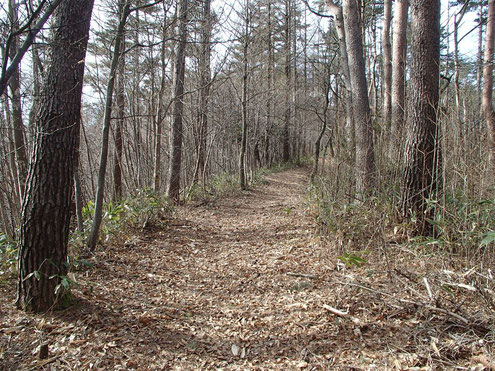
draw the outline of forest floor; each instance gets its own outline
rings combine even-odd
[[[78,302],[68,309],[42,315],[28,315],[13,307],[15,281],[0,284],[0,369],[141,370],[175,369],[180,370],[272,370],[465,369],[472,370],[495,369],[494,337],[489,318],[482,316],[483,301],[466,283],[468,273],[443,270],[441,260],[431,256],[425,259],[398,248],[379,248],[367,257],[364,266],[344,266],[337,257],[343,253],[330,237],[317,237],[315,221],[305,202],[308,174],[304,168],[267,175],[264,184],[250,190],[202,205],[180,206],[165,229],[155,230],[133,237],[126,243],[101,249],[94,258],[95,268],[75,274],[80,287],[74,290]],[[446,297],[442,295],[438,282],[447,282],[453,290]],[[39,359],[40,344],[48,344],[48,358]]]

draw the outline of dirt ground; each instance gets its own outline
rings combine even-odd
[[[78,302],[68,309],[42,315],[27,315],[13,306],[15,281],[0,285],[0,369],[107,370],[299,370],[431,370],[455,369],[472,370],[495,369],[494,337],[490,287],[494,279],[476,271],[454,271],[445,267],[440,259],[405,250],[395,245],[377,247],[362,267],[344,265],[336,258],[341,253],[330,238],[317,237],[315,219],[308,210],[305,202],[308,174],[303,168],[269,175],[264,185],[202,206],[180,206],[167,228],[139,236],[131,236],[127,243],[102,249],[93,257],[95,268],[75,274],[80,287],[74,290]],[[48,345],[48,358],[39,359],[40,344]],[[484,281],[486,290],[475,286]]]

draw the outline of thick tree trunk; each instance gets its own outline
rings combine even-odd
[[[352,97],[356,136],[356,192],[359,194],[367,193],[372,187],[374,183],[375,169],[372,126],[371,117],[365,72],[365,66],[363,52],[363,45],[357,5],[354,0],[344,0],[343,7],[344,24],[348,56]]]
[[[487,127],[488,137],[488,152],[489,156],[488,160],[489,164],[488,175],[488,185],[493,187],[495,175],[495,111],[492,104],[493,90],[493,56],[495,44],[495,0],[489,0],[488,5],[488,19],[486,27],[486,35],[484,56],[483,79],[483,91],[482,104]]]
[[[402,140],[405,121],[405,75],[406,53],[407,44],[406,37],[409,4],[408,0],[396,0],[393,25],[393,42],[392,63],[391,112],[392,118],[390,147],[390,157],[400,163],[400,151],[402,147],[403,140]]]
[[[84,67],[85,58],[93,0],[68,0],[62,2],[57,10],[49,65],[42,91],[36,123],[35,147],[27,178],[26,194],[23,202],[20,243],[19,247],[18,306],[28,311],[40,312],[48,310],[55,306],[59,292],[55,292],[67,270],[66,265],[74,173],[78,155],[81,99]]]
[[[412,12],[412,33],[414,37],[412,41],[411,75],[410,79],[411,91],[408,109],[408,132],[406,141],[404,165],[402,176],[401,209],[402,216],[409,219],[415,216],[417,220],[417,233],[430,236],[433,232],[432,224],[427,221],[434,217],[434,210],[428,203],[429,199],[435,200],[437,196],[437,187],[441,181],[441,168],[439,133],[437,121],[437,112],[439,92],[440,10],[440,0],[412,0],[411,4]]]
[[[185,65],[185,52],[187,39],[188,5],[188,0],[180,0],[179,5],[179,41],[177,45],[177,50],[175,64],[174,93],[173,113],[172,115],[173,119],[171,135],[171,153],[169,167],[167,191],[167,196],[173,203],[179,203],[180,181],[183,134],[182,130],[183,124],[183,103],[184,87]]]

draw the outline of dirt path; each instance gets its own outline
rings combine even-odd
[[[0,309],[0,369],[32,368],[45,369],[159,370],[166,369],[203,370],[209,369],[240,370],[292,370],[405,369],[409,366],[431,364],[431,342],[432,330],[417,319],[424,317],[416,307],[406,308],[384,303],[377,294],[352,285],[355,274],[365,281],[373,274],[373,285],[391,293],[395,290],[384,273],[370,269],[337,271],[336,252],[315,237],[314,218],[306,214],[305,195],[308,174],[305,170],[297,169],[268,176],[266,185],[201,207],[181,207],[168,228],[130,244],[108,248],[99,254],[97,267],[77,278],[84,285],[76,292],[81,302],[67,310],[43,316],[28,316],[10,306]],[[336,317],[323,308],[324,303],[358,316],[364,325],[357,326],[350,321]],[[36,360],[40,343],[48,343],[49,360]],[[436,322],[442,332],[443,320],[429,315],[429,320]],[[424,340],[424,352],[416,346]],[[338,280],[351,284],[335,284]]]

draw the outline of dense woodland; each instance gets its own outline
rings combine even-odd
[[[469,283],[485,302],[492,324],[484,324],[485,333],[493,333],[495,210],[495,110],[493,106],[493,58],[495,42],[495,1],[386,0],[379,2],[363,0],[242,0],[222,1],[200,0],[5,0],[0,5],[1,70],[0,75],[0,278],[17,293],[16,306],[23,311],[43,312],[68,303],[76,280],[74,273],[99,251],[109,251],[134,233],[163,228],[181,205],[204,205],[236,192],[246,192],[261,185],[268,171],[304,166],[308,176],[304,206],[314,222],[315,234],[337,246],[335,261],[360,268],[370,251],[378,251],[391,267],[384,245],[441,255],[444,269],[472,269],[479,273],[478,280]]]

